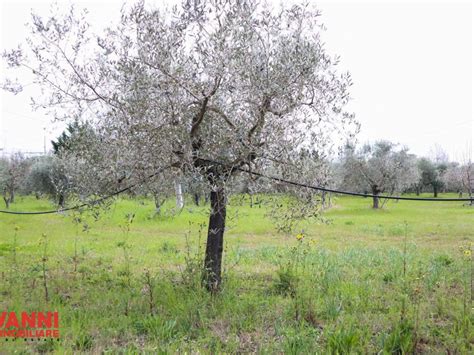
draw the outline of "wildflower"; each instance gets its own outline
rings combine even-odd
[[[464,254],[466,257],[470,257],[471,255],[471,250],[470,249],[466,249],[465,251],[464,249]]]
[[[304,234],[302,233],[300,233],[296,235],[296,239],[299,241],[302,241],[304,237]]]

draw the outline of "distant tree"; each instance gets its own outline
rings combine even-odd
[[[25,181],[26,188],[28,192],[33,192],[36,194],[43,194],[52,198],[60,208],[64,208],[67,196],[70,189],[70,183],[64,167],[63,162],[58,156],[54,155],[52,156],[44,156],[37,158],[31,167]]]
[[[430,162],[431,161],[437,165],[448,165],[449,161],[449,157],[448,153],[444,150],[442,146],[438,144],[434,144],[432,148],[429,150],[429,154],[428,154]]]
[[[9,205],[14,202],[16,193],[23,184],[28,171],[30,162],[20,153],[15,153],[9,157],[0,159],[0,188],[2,192],[4,202],[7,209],[11,206]]]
[[[97,146],[98,141],[100,141],[100,137],[96,132],[91,124],[86,121],[83,122],[76,118],[72,122],[68,123],[65,129],[55,140],[51,141],[53,149],[54,158],[49,158],[36,167],[38,169],[35,174],[48,174],[49,178],[53,185],[52,190],[57,198],[58,206],[64,208],[66,202],[66,198],[73,192],[74,188],[72,184],[71,173],[75,169],[72,165],[78,162],[72,162],[68,161],[71,156],[82,159],[81,154],[84,150],[84,147],[90,145]],[[80,185],[76,184],[76,193],[81,193],[81,191],[77,191]],[[94,154],[95,159],[99,158],[99,154]],[[43,169],[52,169],[48,172]]]
[[[145,179],[145,175],[143,178],[144,183],[140,186],[135,189],[140,193],[146,195],[150,194],[153,199],[155,207],[155,216],[161,215],[163,211],[162,209],[163,205],[167,199],[175,195],[175,185],[174,180],[175,176],[172,172],[168,171],[163,171],[155,176],[151,179]]]
[[[464,187],[462,181],[462,168],[459,163],[455,162],[447,163],[447,167],[442,177],[442,180],[445,190],[451,192],[456,192],[462,194]]]
[[[462,164],[460,168],[461,181],[463,188],[467,193],[471,199],[470,204],[472,207],[474,204],[474,199],[473,201],[474,195],[474,163],[472,155],[472,148],[468,146],[468,148],[462,157]]]
[[[343,185],[350,188],[365,192],[370,192],[373,196],[373,209],[379,208],[379,194],[385,192],[391,194],[398,192],[402,192],[417,181],[419,178],[419,173],[416,166],[415,156],[408,153],[408,148],[401,148],[396,144],[386,141],[379,141],[372,144],[367,144],[358,150],[353,146],[347,146],[343,155],[342,167],[344,174],[342,181]]]
[[[189,177],[184,176],[185,180],[185,184],[187,188],[188,193],[191,194],[194,204],[197,206],[201,205],[203,197],[206,203],[208,201],[207,188],[206,183],[201,176],[195,176],[197,175]]]
[[[86,122],[82,122],[77,119],[67,124],[66,129],[55,140],[51,141],[52,146],[54,154],[58,155],[62,152],[69,151],[78,150],[82,149],[84,143],[86,143],[95,133],[91,125]]]
[[[465,164],[460,167],[462,180],[462,184],[464,191],[466,191],[471,200],[469,204],[474,205],[474,193],[473,195],[474,189],[474,166],[471,162],[470,164]]]
[[[455,162],[448,163],[446,168],[443,173],[442,178],[444,185],[448,191],[456,192],[460,193],[460,198],[464,192],[471,198],[470,204],[474,205],[473,195],[474,189],[474,164],[472,160],[472,156],[469,149],[462,155],[461,163]]]
[[[448,168],[448,164],[445,162],[441,162],[437,163],[430,160],[426,158],[420,158],[417,165],[421,173],[420,182],[421,186],[431,186],[433,192],[433,196],[436,198],[441,189],[444,187],[443,175]]]

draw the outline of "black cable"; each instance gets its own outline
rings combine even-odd
[[[404,197],[381,195],[377,195],[364,193],[360,193],[341,190],[333,189],[326,188],[292,181],[281,178],[267,175],[246,169],[238,167],[232,167],[226,164],[219,162],[207,159],[200,159],[200,160],[208,163],[217,164],[231,169],[236,170],[247,173],[253,175],[295,186],[303,187],[315,190],[329,192],[346,195],[364,197],[376,197],[382,199],[404,200],[411,201],[420,201],[453,202],[462,202],[460,201],[469,202],[474,201],[474,198],[420,198]]]
[[[66,208],[56,210],[42,211],[30,211],[20,212],[5,210],[0,210],[0,213],[8,214],[21,215],[38,215],[58,213],[74,210],[95,205],[101,203],[101,202],[118,195],[131,189],[141,184],[147,180],[154,177],[165,170],[173,167],[175,165],[171,164],[160,169],[156,172],[149,175],[140,181],[121,189],[101,198],[92,201]]]

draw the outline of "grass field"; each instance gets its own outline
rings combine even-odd
[[[324,220],[303,222],[299,228],[305,231],[303,239],[277,233],[270,220],[265,205],[250,207],[246,199],[234,198],[229,207],[224,260],[225,276],[222,292],[212,297],[200,287],[200,271],[209,206],[194,207],[190,201],[179,215],[154,217],[152,201],[121,199],[96,221],[91,213],[81,215],[80,223],[71,215],[18,216],[0,214],[0,308],[9,311],[42,311],[55,310],[59,312],[61,337],[59,341],[0,339],[0,352],[113,353],[250,353],[434,353],[465,354],[474,352],[474,319],[471,301],[472,260],[470,253],[474,239],[474,209],[458,203],[390,202],[381,210],[371,210],[369,199],[339,197],[324,215]],[[48,201],[20,196],[11,210],[39,210],[52,208]],[[132,224],[126,222],[126,214],[135,214]]]

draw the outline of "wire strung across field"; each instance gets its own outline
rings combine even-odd
[[[213,160],[200,158],[199,160],[203,162],[219,165],[238,171],[286,184],[294,186],[302,187],[319,191],[345,195],[356,196],[360,197],[410,201],[447,202],[473,202],[474,198],[425,198],[409,197],[385,195],[377,195],[366,193],[361,193],[327,188],[293,181],[274,176],[268,175],[254,171],[238,167],[232,167],[227,164]],[[162,172],[173,167],[173,165],[169,165],[160,169],[154,173],[149,175],[141,181],[130,185],[101,198],[95,200],[70,207],[55,210],[41,211],[18,211],[0,210],[0,213],[20,215],[38,215],[60,213],[68,211],[96,205],[106,200],[128,191],[137,186],[138,186]]]
[[[147,176],[139,182],[132,184],[124,188],[118,190],[108,195],[89,202],[84,203],[70,207],[57,209],[58,210],[38,211],[18,211],[0,210],[0,213],[8,214],[23,215],[42,215],[47,214],[60,213],[68,211],[75,210],[86,207],[90,207],[98,204],[104,201],[127,191],[131,190],[131,189],[140,185],[150,179],[154,177],[164,171],[173,167],[172,165],[167,165],[154,173]]]

